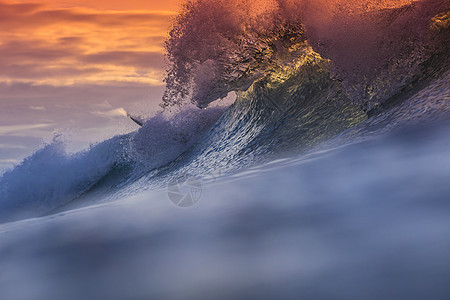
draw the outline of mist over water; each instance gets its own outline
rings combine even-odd
[[[360,298],[371,299],[405,297],[409,299],[447,299],[448,292],[450,232],[448,196],[450,192],[447,182],[450,177],[450,130],[448,126],[432,126],[399,132],[393,135],[294,160],[285,161],[259,168],[203,186],[202,199],[191,209],[178,209],[170,203],[165,190],[144,192],[111,204],[62,213],[55,216],[1,225],[0,261],[3,267],[0,279],[1,294],[8,298],[33,299],[57,298],[76,299],[80,297],[118,299],[145,298],[195,299],[206,297],[212,299],[248,298],[269,299],[276,298],[337,299]]]

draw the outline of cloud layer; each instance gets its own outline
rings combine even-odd
[[[40,3],[0,1],[0,82],[7,83],[22,82],[43,85],[63,86],[81,84],[109,84],[113,82],[126,82],[143,83],[151,85],[161,85],[164,71],[163,41],[174,12],[166,9],[171,5],[159,5],[152,0],[152,9],[136,9],[143,1],[130,1],[130,7],[135,10],[103,10],[99,8],[101,1],[93,1],[87,6],[81,7],[58,8],[59,1],[44,1]],[[113,1],[111,7],[122,7]]]
[[[163,44],[167,30],[178,6],[179,0],[150,1],[146,0],[39,0],[0,0],[0,173],[32,153],[45,142],[50,142],[54,134],[63,134],[69,145],[69,149],[74,151],[117,134],[125,133],[136,129],[136,125],[126,117],[126,112],[149,116],[157,109],[163,92],[164,62]]]

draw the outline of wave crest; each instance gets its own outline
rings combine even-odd
[[[433,17],[450,9],[449,1],[442,0],[425,0],[417,2],[404,0],[392,1],[363,1],[351,2],[339,0],[301,1],[285,0],[255,1],[235,0],[190,0],[185,3],[169,35],[166,45],[170,65],[166,79],[167,88],[163,100],[163,107],[182,103],[188,99],[202,109],[216,99],[222,98],[232,91],[245,91],[255,81],[282,67],[291,64],[311,46],[316,53],[332,62],[330,69],[334,77],[342,81],[351,99],[369,109],[397,93],[423,73],[431,58],[438,53],[445,54],[448,50],[448,30],[439,31],[430,29]],[[449,64],[447,54],[444,58],[447,69]]]

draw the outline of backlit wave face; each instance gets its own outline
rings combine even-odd
[[[309,46],[326,60],[331,60],[331,70],[336,78],[343,82],[349,95],[356,101],[370,107],[387,99],[413,80],[416,75],[423,71],[424,66],[436,52],[443,52],[442,45],[447,45],[448,37],[432,27],[432,18],[450,9],[450,3],[444,0],[400,1],[364,1],[322,0],[316,1],[300,0],[234,1],[191,0],[185,2],[183,9],[172,28],[166,46],[171,64],[166,80],[167,87],[164,99],[165,105],[179,104],[188,98],[200,107],[205,107],[212,101],[225,96],[228,92],[244,90],[254,81],[271,70],[278,71],[309,51]]]

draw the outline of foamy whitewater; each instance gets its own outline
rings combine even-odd
[[[450,2],[442,0],[403,1],[294,1],[195,0],[185,2],[166,43],[169,63],[161,112],[146,121],[138,131],[107,140],[76,154],[68,154],[60,137],[0,176],[0,299],[382,299],[449,299],[450,295],[450,62]],[[215,106],[217,100],[236,96],[231,106]]]

